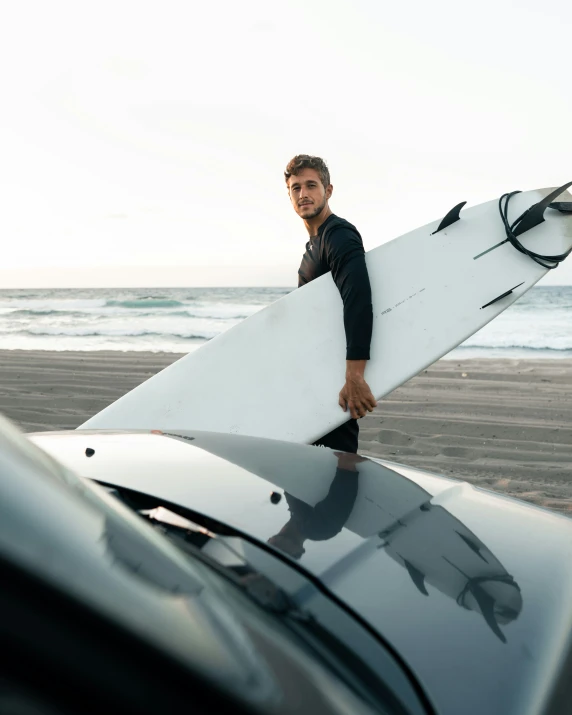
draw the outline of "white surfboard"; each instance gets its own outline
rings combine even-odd
[[[338,405],[338,394],[345,381],[345,339],[341,297],[329,273],[282,298],[158,373],[84,423],[79,429],[199,429],[280,439],[309,444],[349,419]],[[507,242],[496,199],[460,212],[460,219],[437,231],[443,221],[435,221],[367,252],[366,258],[372,289],[374,321],[370,360],[364,374],[376,398],[382,398],[467,339],[532,287],[548,271]],[[524,247],[541,255],[560,255],[572,248],[572,216],[547,208],[542,222],[517,237]],[[512,221],[556,190],[542,189],[516,194],[510,201],[508,219]],[[572,201],[572,196],[564,191],[558,201]]]

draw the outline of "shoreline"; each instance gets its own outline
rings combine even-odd
[[[572,349],[558,350],[547,348],[498,349],[499,352],[494,354],[482,354],[498,350],[494,348],[478,348],[468,347],[460,354],[454,351],[459,349],[459,345],[433,364],[444,362],[491,361],[506,361],[551,363],[556,362],[572,362]],[[182,352],[166,350],[153,350],[111,349],[106,348],[102,349],[77,350],[69,349],[59,350],[39,348],[0,348],[0,356],[14,354],[44,354],[52,356],[63,355],[103,355],[107,356],[126,355],[141,355],[146,357],[159,356],[172,356],[174,360],[183,357],[210,341],[197,342],[196,347]]]
[[[360,422],[360,453],[462,479],[478,486],[511,495],[572,516],[572,359],[448,358],[437,362],[380,401],[377,408]],[[156,353],[133,351],[46,351],[0,350],[0,411],[27,432],[74,428],[110,403],[183,355],[179,353]]]

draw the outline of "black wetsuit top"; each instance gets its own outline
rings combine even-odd
[[[338,468],[327,495],[323,500],[312,507],[303,501],[286,492],[284,492],[291,515],[299,530],[305,538],[316,541],[331,539],[341,531],[348,519],[354,507],[358,490],[358,471],[351,471]]]
[[[345,220],[331,214],[318,229],[317,236],[311,237],[307,244],[298,272],[299,278],[298,283],[300,287],[330,271],[342,297],[344,324],[346,336],[346,359],[353,360],[369,359],[373,317],[370,284],[365,261],[365,253],[361,236],[355,227]],[[356,420],[350,420],[315,443],[348,452],[357,452],[359,427]]]

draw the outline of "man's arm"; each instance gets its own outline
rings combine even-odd
[[[360,237],[350,229],[341,226],[326,237],[326,256],[334,280],[340,292],[344,308],[344,323],[347,343],[346,358],[346,382],[339,395],[339,404],[345,412],[348,408],[353,419],[362,417],[374,408],[377,403],[364,377],[366,364],[370,357],[370,347],[373,318],[371,299],[371,289],[365,261],[365,253]]]
[[[357,419],[364,416],[373,410],[377,403],[364,377],[366,360],[346,360],[346,382],[339,394],[339,403],[344,411],[349,410],[352,418]]]

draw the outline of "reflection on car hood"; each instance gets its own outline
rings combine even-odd
[[[33,434],[34,441],[80,475],[157,496],[229,525],[288,554],[391,643],[407,662],[443,713],[539,713],[548,685],[558,675],[557,665],[569,650],[572,584],[568,563],[572,553],[572,521],[535,507],[413,469],[318,448],[247,437],[200,432],[154,433],[102,433],[86,432]],[[86,447],[96,452],[86,458]]]

